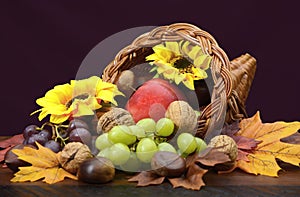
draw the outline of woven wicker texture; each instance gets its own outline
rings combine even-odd
[[[135,66],[145,62],[145,57],[152,53],[152,47],[166,41],[179,41],[184,39],[202,48],[203,52],[213,57],[210,66],[212,78],[214,82],[213,91],[211,97],[211,103],[205,107],[199,119],[198,124],[197,135],[203,137],[206,132],[212,116],[217,117],[213,120],[218,122],[222,117],[222,112],[226,111],[226,121],[229,122],[240,119],[246,115],[245,108],[245,103],[255,71],[255,67],[256,63],[254,58],[247,54],[230,62],[225,52],[221,49],[212,35],[193,25],[185,23],[170,24],[172,25],[158,27],[149,32],[142,35],[137,38],[128,46],[124,48],[118,53],[113,61],[104,69],[102,77],[104,81],[116,83],[122,71],[127,70]]]

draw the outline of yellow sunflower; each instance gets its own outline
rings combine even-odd
[[[119,95],[123,95],[118,89],[116,85],[102,81],[102,79],[96,76],[89,77],[91,78],[80,80],[73,80],[69,83],[55,86],[53,89],[48,91],[45,96],[36,100],[37,105],[43,107],[30,115],[40,112],[39,116],[39,120],[43,119],[50,114],[50,122],[57,124],[61,123],[67,120],[71,117],[77,117],[87,115],[93,115],[94,111],[102,107],[100,102],[110,102],[115,105],[118,105],[114,98],[115,96]]]
[[[151,65],[155,64],[156,66],[150,71],[157,71],[157,75],[161,75],[165,78],[174,81],[177,85],[181,82],[190,89],[194,90],[194,80],[198,80],[207,78],[207,74],[205,70],[209,68],[212,57],[206,54],[204,54],[200,46],[193,45],[188,41],[181,41],[179,42],[165,42],[161,44],[154,46],[153,49],[154,53],[146,57],[146,61],[151,61],[150,63]]]

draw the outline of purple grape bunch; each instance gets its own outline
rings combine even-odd
[[[89,130],[89,127],[86,122],[78,119],[72,119],[68,125],[58,125],[48,124],[48,126],[51,125],[50,129],[43,127],[45,126],[39,127],[36,125],[29,125],[24,129],[23,134],[24,140],[23,144],[27,144],[31,145],[36,146],[36,142],[50,149],[56,153],[62,150],[63,146],[67,143],[72,142],[80,142],[85,144],[90,145],[92,141],[92,136]]]

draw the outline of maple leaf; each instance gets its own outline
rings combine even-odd
[[[49,149],[44,147],[37,142],[38,149],[34,149],[29,147],[25,147],[22,149],[16,149],[12,152],[17,155],[19,159],[20,159],[32,164],[32,166],[19,167],[19,171],[14,174],[14,178],[11,179],[11,182],[22,182],[29,181],[33,182],[44,178],[43,181],[49,184],[58,183],[56,182],[62,181],[66,177],[77,180],[77,177],[71,174],[63,169],[59,167],[59,162],[58,157],[56,153]]]
[[[252,147],[251,152],[247,152],[246,156],[248,160],[241,159],[237,161],[236,167],[237,167],[249,173],[257,175],[259,174],[264,175],[276,177],[278,176],[278,171],[281,169],[277,163],[276,159],[279,159],[285,162],[289,163],[293,165],[299,166],[300,160],[300,144],[291,144],[281,141],[281,139],[285,138],[297,132],[300,128],[300,122],[292,122],[288,123],[286,122],[280,121],[273,123],[262,123],[259,112],[257,112],[252,118],[245,119],[240,122],[240,130],[234,136],[240,136],[245,137],[249,139],[253,139],[260,142],[256,147]]]
[[[231,124],[227,124],[223,127],[222,132],[222,134],[230,136],[236,143],[238,148],[238,153],[237,160],[239,160],[250,161],[247,156],[247,155],[255,149],[260,142],[254,139],[243,136],[237,135],[236,134],[240,129],[239,124],[240,123],[236,121]]]
[[[6,152],[12,147],[19,144],[23,144],[22,143],[24,139],[22,134],[17,134],[19,135],[15,135],[12,137],[2,141],[0,141],[0,161],[1,163],[4,159]],[[2,149],[4,150],[1,150]]]
[[[138,186],[158,185],[164,182],[165,177],[160,176],[155,173],[152,171],[143,171],[141,172],[129,179],[127,180],[130,182],[138,182],[137,185]]]

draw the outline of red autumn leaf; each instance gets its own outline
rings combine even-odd
[[[249,161],[247,155],[253,151],[261,141],[260,141],[250,138],[244,136],[236,135],[236,133],[240,130],[238,122],[233,122],[235,123],[225,125],[222,130],[222,134],[224,134],[230,136],[236,142],[238,149],[238,153],[237,160],[240,160]]]
[[[158,185],[164,182],[165,177],[162,177],[158,175],[153,172],[149,171],[143,171],[138,174],[127,180],[130,182],[138,182],[137,185],[138,186]]]
[[[24,139],[22,134],[17,134],[19,135],[16,135],[12,137],[2,141],[0,141],[0,148],[3,148],[3,150],[0,150],[0,161],[1,163],[4,159],[4,157],[7,151],[12,147],[18,144],[24,143],[23,142]]]
[[[0,151],[0,161],[1,163],[4,159],[6,152],[12,147],[8,147]]]
[[[17,134],[19,135],[15,135],[12,137],[2,141],[0,141],[0,147],[3,148],[11,147],[15,145],[20,144],[22,143],[24,139],[22,134]]]

